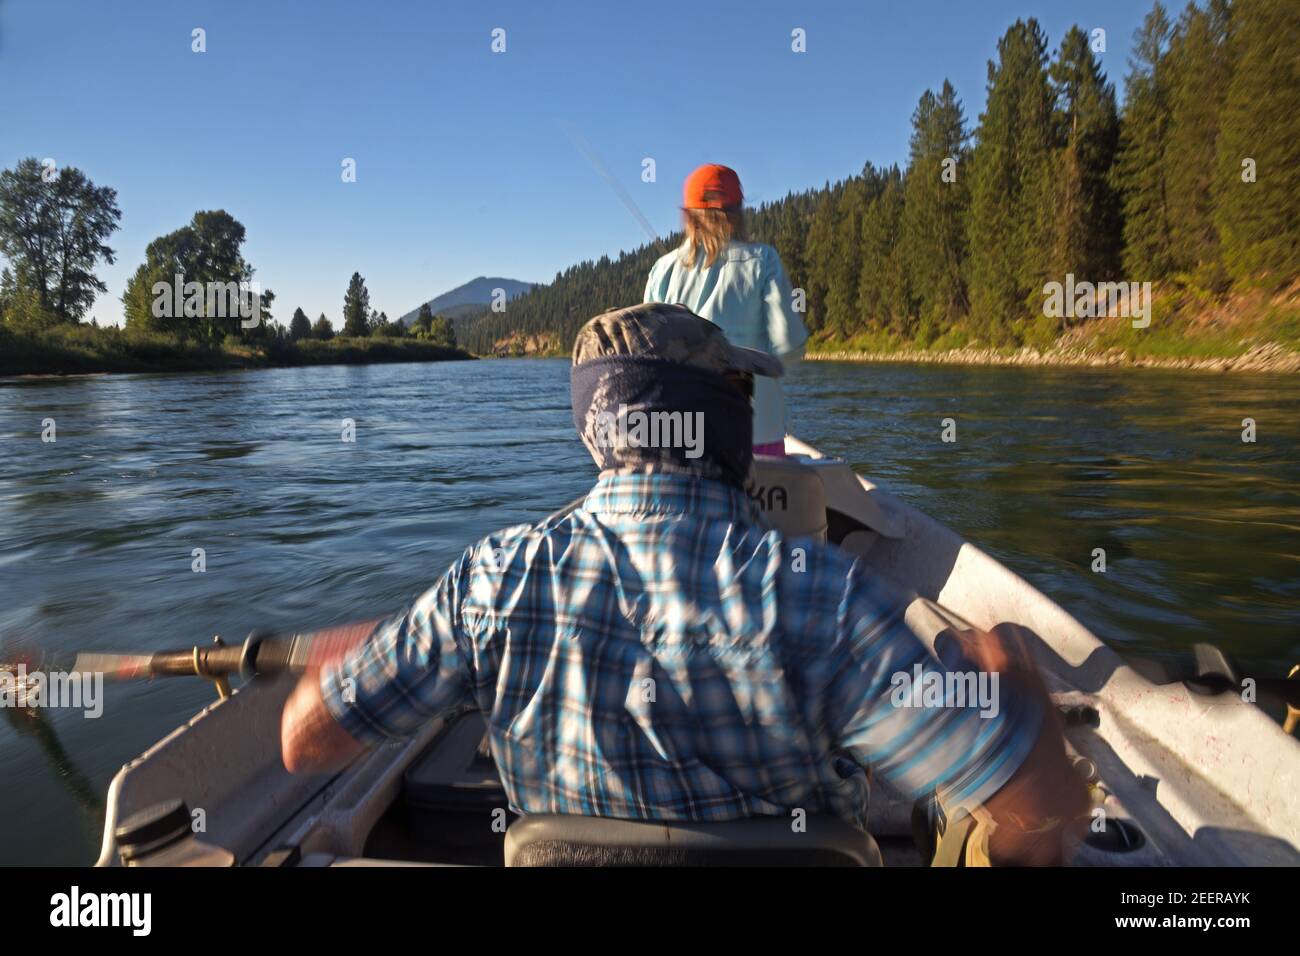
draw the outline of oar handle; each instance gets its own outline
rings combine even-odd
[[[219,642],[209,646],[196,646],[188,649],[158,652],[150,658],[149,673],[154,676],[200,676],[215,679],[237,675],[247,679],[255,675],[271,675],[283,673],[299,673],[339,660],[371,635],[386,619],[381,618],[307,633],[278,634],[264,629],[254,630],[241,645],[226,645]]]
[[[163,676],[199,676],[218,681],[237,675],[246,679],[258,674],[298,673],[336,661],[354,649],[389,619],[380,618],[304,633],[278,633],[263,629],[254,630],[242,644],[226,645],[218,636],[212,644],[148,653],[116,653],[92,652],[51,654],[28,646],[7,649],[13,661],[0,654],[0,671],[11,679],[24,673],[30,675],[41,672],[99,673],[112,680],[132,680]]]

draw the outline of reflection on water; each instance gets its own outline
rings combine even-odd
[[[571,429],[566,365],[559,361],[494,362],[269,370],[174,376],[114,376],[0,381],[0,631],[68,649],[158,648],[242,635],[252,628],[323,624],[392,610],[429,585],[469,542],[499,527],[538,518],[582,493],[592,478],[589,460]],[[1093,370],[1006,370],[808,363],[789,384],[796,431],[975,540],[1045,590],[1109,642],[1169,654],[1195,640],[1214,640],[1263,673],[1282,673],[1300,657],[1300,491],[1300,386],[1291,378]],[[212,691],[203,681],[110,686],[103,719],[50,711],[36,734],[0,721],[0,862],[84,863],[95,857],[100,825],[85,780],[100,794],[116,769],[210,700]],[[1257,444],[1239,440],[1245,416],[1258,422]],[[57,421],[57,443],[39,441],[43,418]],[[957,421],[957,442],[939,441],[944,417]],[[1106,549],[1107,574],[1091,573],[1092,551]],[[194,548],[206,550],[206,573],[191,572]],[[345,418],[356,421],[356,443],[340,441]]]
[[[980,544],[1056,599],[1106,640],[1145,652],[1172,652],[1200,639],[1214,641],[1263,673],[1282,674],[1300,658],[1300,383],[1293,377],[1211,375],[1149,371],[957,368],[809,364],[801,370],[795,406],[808,439],[837,454]],[[940,442],[941,418],[957,420],[957,442]],[[1257,421],[1257,443],[1240,440],[1245,417]],[[1093,549],[1105,549],[1107,572],[1092,573]]]

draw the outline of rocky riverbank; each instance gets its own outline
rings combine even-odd
[[[965,348],[940,351],[905,350],[888,352],[852,351],[810,351],[803,359],[807,361],[837,361],[1008,366],[1127,367],[1221,371],[1289,373],[1300,371],[1300,352],[1271,343],[1252,347],[1239,355],[1215,357],[1189,357],[1133,355],[1129,350],[1118,348],[1100,350],[1078,349],[1051,349],[1042,351],[1028,347],[1009,352],[990,348]]]

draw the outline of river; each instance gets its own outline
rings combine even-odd
[[[155,649],[244,636],[251,628],[313,626],[384,613],[417,595],[469,542],[497,528],[537,518],[583,493],[593,469],[570,424],[567,364],[556,359],[0,380],[0,642],[21,637],[57,649]],[[1300,379],[1284,376],[1121,370],[882,365],[820,362],[803,365],[787,385],[794,431],[987,548],[1115,646],[1156,656],[1181,654],[1192,641],[1213,640],[1259,673],[1282,674],[1300,658]],[[118,768],[212,699],[202,680],[166,680],[107,688],[103,717],[52,709],[33,724],[8,712],[0,727],[0,864],[85,864],[98,852],[104,789]],[[1106,550],[1106,573],[1092,571],[1094,548]],[[1254,419],[1258,440],[1242,442],[1245,418]],[[942,441],[945,418],[953,419],[956,441]],[[343,441],[344,418],[355,422],[355,441]],[[41,439],[52,418],[55,442]],[[193,570],[201,547],[207,569]]]

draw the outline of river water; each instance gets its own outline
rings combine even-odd
[[[469,542],[497,528],[538,518],[582,493],[593,479],[590,463],[571,426],[564,361],[496,360],[479,362],[240,371],[223,373],[0,380],[0,643],[17,637],[57,649],[155,649],[244,636],[251,628],[315,626],[389,612],[429,586]],[[1281,674],[1300,659],[1300,383],[1291,377],[1138,370],[1028,369],[805,363],[787,385],[795,432],[973,539],[1053,597],[1105,640],[1131,651],[1175,657],[1196,640],[1213,640],[1258,673]],[[212,689],[200,680],[108,686],[101,718],[50,709],[33,722],[6,711],[0,730],[0,864],[92,862],[99,845],[103,794],[114,771],[212,699]],[[1107,572],[1092,572],[1093,549],[1105,549]],[[1258,440],[1242,442],[1245,418],[1254,419]],[[355,421],[355,442],[342,441],[343,419]],[[54,419],[55,442],[40,439],[46,419]],[[206,571],[193,571],[196,547],[205,550]],[[953,419],[956,441],[942,441],[946,418]]]

